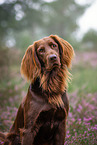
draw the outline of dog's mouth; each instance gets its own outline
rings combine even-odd
[[[60,64],[56,62],[56,63],[51,64],[50,66],[45,69],[49,72],[57,71],[60,67]]]
[[[59,64],[57,63],[55,63],[51,66],[55,67],[59,67]]]

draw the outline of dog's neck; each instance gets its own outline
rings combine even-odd
[[[40,77],[40,85],[44,91],[49,92],[47,93],[51,96],[54,95],[58,95],[63,93],[64,91],[65,89],[66,91],[67,85],[68,74],[67,69],[63,68],[55,68],[55,69],[49,72],[45,71]]]
[[[50,104],[54,104],[58,106],[63,106],[64,104],[62,100],[62,95],[66,89],[67,85],[66,80],[67,75],[65,70],[64,72],[64,69],[59,69],[61,70],[51,73],[53,74],[46,73],[46,75],[44,74],[40,77],[42,78],[38,77],[37,78],[31,86],[32,91],[33,91],[37,94],[41,95],[46,99],[47,99]]]
[[[40,78],[39,77],[37,78],[35,79],[37,80],[33,81],[35,82],[30,85],[31,90],[38,94],[42,94],[43,90],[42,92],[42,87],[40,87]]]

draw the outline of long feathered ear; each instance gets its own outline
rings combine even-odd
[[[35,42],[32,46],[31,44],[26,51],[21,63],[21,73],[26,79],[27,81],[31,80],[29,81],[33,83],[34,80],[39,76],[40,72],[41,69],[39,69],[40,65],[40,63],[37,57],[36,51],[35,48]]]
[[[60,45],[58,46],[62,48],[58,48],[60,49],[61,61],[61,62],[64,66],[64,63],[69,69],[71,65],[71,61],[74,55],[74,51],[72,46],[65,40],[56,35],[50,35],[51,38],[55,40],[55,42],[56,42]]]

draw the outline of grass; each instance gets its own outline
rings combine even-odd
[[[72,72],[71,72],[73,76],[72,82],[69,86],[68,92],[69,92],[70,108],[69,117],[68,115],[67,124],[67,130],[66,141],[65,145],[96,145],[97,143],[97,104],[97,67],[92,67],[89,65],[85,64],[81,62],[81,64],[75,65],[73,68]]]
[[[97,91],[97,75],[96,71],[97,73],[97,68],[94,69],[90,68],[85,68],[87,69],[83,68],[74,68],[72,72],[73,78],[72,77],[72,82],[69,86],[69,92],[72,92],[77,89],[82,90],[82,89],[87,93],[93,93]]]

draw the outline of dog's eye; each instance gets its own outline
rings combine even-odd
[[[39,51],[40,53],[45,52],[45,49],[44,48],[40,48]]]
[[[55,48],[58,47],[54,44],[50,45],[53,47],[51,48]]]

